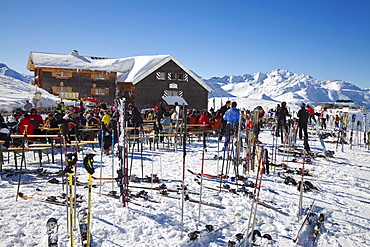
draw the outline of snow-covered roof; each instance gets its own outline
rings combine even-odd
[[[117,72],[117,82],[132,82],[134,85],[161,66],[171,60],[175,62],[179,66],[190,76],[196,80],[201,85],[210,92],[211,88],[206,85],[202,80],[183,65],[174,57],[171,55],[163,55],[141,56],[122,58],[107,58],[88,56],[82,56],[75,52],[68,54],[60,54],[36,52],[31,52],[29,57],[27,69],[34,70],[35,67],[44,68],[57,68],[64,69],[85,70]]]

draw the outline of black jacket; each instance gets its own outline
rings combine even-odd
[[[299,125],[301,126],[303,124],[307,124],[308,122],[308,120],[310,116],[310,114],[305,108],[301,108],[298,112],[297,115],[299,119]]]
[[[132,107],[131,113],[128,117],[128,121],[129,119],[132,123],[134,125],[138,126],[142,124],[143,122],[143,120],[139,111],[136,107]]]

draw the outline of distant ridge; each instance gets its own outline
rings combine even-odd
[[[287,101],[295,105],[299,105],[303,102],[311,104],[318,102],[334,102],[337,100],[352,100],[363,105],[370,107],[370,89],[362,89],[348,82],[340,80],[317,80],[308,75],[294,73],[287,70],[276,69],[268,73],[263,73],[259,72],[254,74],[248,74],[233,76],[226,75],[222,77],[213,77],[209,79],[203,79],[207,85],[216,91],[212,93],[208,97],[234,97],[269,100],[278,102]]]
[[[31,81],[33,77],[29,75],[25,75],[18,72],[14,70],[9,68],[6,64],[2,63],[0,63],[0,75],[8,76],[19,80],[24,82],[29,83],[30,79]]]

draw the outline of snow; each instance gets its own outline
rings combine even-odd
[[[205,83],[211,87],[214,92],[210,93],[210,98],[217,97],[233,97],[251,99],[262,98],[263,94],[273,100],[284,101],[288,102],[297,109],[303,103],[314,105],[318,102],[334,102],[337,100],[350,99],[365,106],[370,107],[370,95],[368,90],[360,88],[348,82],[337,80],[317,80],[305,74],[298,74],[285,70],[276,69],[268,73],[245,74],[241,76],[233,76],[213,77],[210,79],[204,79]]]
[[[93,193],[92,198],[92,246],[226,246],[228,240],[247,225],[252,200],[229,193],[221,193],[203,188],[202,201],[222,204],[224,208],[220,209],[201,205],[200,227],[198,224],[199,204],[185,203],[183,234],[185,239],[181,239],[181,201],[162,197],[155,191],[148,191],[149,195],[162,203],[140,202],[151,207],[146,208],[131,204],[122,209],[120,201]],[[325,212],[328,217],[317,240],[317,246],[370,246],[370,185],[369,150],[360,145],[363,133],[355,130],[354,135],[355,144],[351,150],[349,145],[344,145],[344,152],[336,144],[326,143],[327,149],[335,151],[334,158],[316,158],[313,165],[305,164],[305,167],[321,177],[304,177],[323,188],[323,192],[310,191],[304,193],[303,207],[307,207],[316,199],[313,209],[315,213]],[[35,200],[15,200],[17,187],[8,183],[9,179],[18,179],[18,176],[8,176],[4,173],[0,186],[0,240],[1,246],[45,246],[45,223],[51,217],[55,217],[59,223],[59,246],[70,246],[67,228],[67,216],[65,207],[48,204]],[[263,175],[261,199],[281,208],[281,212],[258,206],[256,229],[271,235],[275,242],[273,246],[297,246],[292,241],[300,225],[297,219],[299,193],[295,187],[286,185],[277,175],[278,170],[272,170],[269,175]],[[155,173],[162,179],[181,179],[183,168],[183,154],[181,146],[177,152],[173,152],[173,144],[161,143],[155,151],[149,149],[149,143],[145,143],[142,157],[136,148],[130,150],[129,161],[133,168],[131,173],[141,176],[143,167],[143,176]],[[216,110],[229,99],[237,101],[239,109],[252,109],[261,104],[266,111],[281,101],[285,100],[292,111],[297,108],[294,91],[276,98],[281,89],[273,79],[269,82],[276,86],[269,90],[262,90],[252,98],[245,95],[238,97],[227,96],[214,98]],[[32,100],[34,92],[41,89],[5,75],[0,75],[1,96],[0,108],[13,107],[22,107],[26,99]],[[86,146],[79,156],[77,172],[80,182],[87,182],[87,176],[82,163],[83,157],[89,152],[96,152],[94,165],[96,169],[95,176],[111,177],[114,170],[118,169],[119,161],[117,156],[101,156],[98,147]],[[207,141],[204,164],[204,173],[219,174],[223,160],[213,160],[214,155],[223,156],[222,148],[223,144],[218,145],[216,137],[210,137]],[[193,137],[187,147],[185,162],[186,168],[197,172],[201,172],[202,156],[202,141]],[[37,188],[41,194],[57,196],[64,192],[60,184],[40,183],[21,185],[20,191],[26,195],[41,199],[46,196],[35,194]],[[186,243],[187,233],[202,228],[207,224],[222,226],[230,223],[230,225],[208,237],[193,243]],[[26,174],[22,174],[22,180],[33,181],[40,180],[31,174],[40,166],[31,152],[26,152],[27,165]],[[56,149],[55,164],[49,163],[43,155],[43,168],[51,172],[61,170],[60,151]],[[271,154],[272,136],[269,128],[264,128],[259,138]],[[200,186],[194,182],[194,176],[186,171],[185,181],[190,191],[199,192]],[[311,128],[309,141],[311,148],[315,151],[323,150]],[[300,239],[300,246],[311,246],[307,237],[312,229],[311,225],[305,228]],[[13,156],[4,155],[3,169],[14,169],[15,164]],[[117,190],[117,184],[102,182],[102,192]],[[43,91],[42,106],[46,105],[48,99],[55,103],[58,99]],[[248,82],[252,86],[272,76],[260,74],[256,77],[259,82]],[[276,163],[294,157],[278,153]],[[77,186],[77,193],[83,195],[87,200],[87,189]],[[307,90],[307,103],[312,95],[319,92]],[[246,174],[254,183],[256,172]],[[204,181],[204,185],[218,187],[217,183]],[[167,183],[168,188],[175,189],[179,183]],[[288,162],[289,166],[298,168],[303,164]],[[276,72],[276,77],[289,75],[289,73]],[[303,141],[297,140],[297,145],[302,149]],[[92,190],[98,193],[100,182],[94,181],[99,187]],[[357,120],[362,120],[362,113],[357,113]],[[213,107],[213,98],[209,99],[209,107]],[[151,186],[149,183],[130,185]],[[198,195],[191,195],[191,199],[199,199]],[[252,80],[253,76],[244,75],[248,80]],[[329,81],[328,86],[334,93],[337,89],[331,88]],[[78,243],[78,232],[76,231],[76,243]],[[313,83],[308,75],[308,83]],[[81,206],[86,207],[86,200]],[[350,124],[347,135],[351,128]]]
[[[26,104],[26,100],[29,100],[29,102],[33,103],[33,99],[36,92],[41,92],[41,98],[38,104],[40,107],[40,102],[43,107],[56,107],[56,101],[60,101],[59,98],[36,86],[32,85],[11,77],[2,75],[0,73],[0,85],[1,89],[0,108],[0,112],[7,112],[11,111],[15,108],[22,108]]]
[[[202,201],[222,204],[224,208],[220,209],[201,205],[200,227],[198,221],[199,204],[185,203],[183,236],[190,232],[202,228],[207,224],[218,226],[231,223],[231,225],[208,237],[190,244],[181,238],[181,201],[162,197],[155,191],[147,190],[150,196],[162,203],[140,202],[150,208],[141,207],[129,203],[127,208],[122,208],[120,201],[93,193],[92,198],[92,246],[226,246],[228,240],[247,225],[251,204],[251,199],[228,193],[221,193],[203,188]],[[304,193],[303,206],[307,207],[316,199],[313,209],[315,213],[325,212],[327,218],[317,240],[317,246],[370,246],[370,229],[370,185],[369,150],[360,144],[361,137],[355,139],[355,144],[352,149],[346,144],[343,151],[334,144],[326,143],[327,149],[336,151],[334,158],[315,158],[312,165],[306,163],[304,167],[320,177],[304,177],[322,188],[323,192],[311,191]],[[59,246],[69,246],[66,208],[33,200],[15,199],[17,186],[8,184],[9,179],[18,179],[18,176],[4,176],[0,188],[0,229],[2,233],[0,239],[2,246],[42,246],[46,222],[51,216],[59,220]],[[264,174],[260,199],[283,209],[279,212],[258,205],[256,227],[262,234],[269,233],[275,241],[273,246],[296,246],[292,241],[300,225],[297,221],[299,194],[296,187],[285,185],[277,175],[278,170],[271,170],[270,174]],[[149,145],[145,144],[142,156],[136,149],[129,152],[129,165],[132,161],[132,173],[141,176],[142,163],[144,176],[154,173],[165,179],[181,179],[183,168],[183,157],[182,146],[174,153],[172,144],[160,143],[159,148],[154,151],[149,149]],[[89,152],[97,153],[94,159],[95,176],[111,177],[113,172],[119,167],[118,156],[101,156],[98,148],[86,147],[82,154],[80,151],[77,172],[79,181],[87,182],[87,175],[82,163],[84,155]],[[207,141],[204,164],[204,174],[219,174],[223,160],[214,160],[214,155],[223,156],[222,148],[223,144],[218,145],[216,137],[210,137]],[[201,172],[202,156],[202,141],[194,136],[187,145],[187,154],[185,158],[185,167],[197,172]],[[20,191],[26,195],[40,198],[46,198],[36,194],[39,188],[38,193],[57,196],[65,191],[60,184],[40,183],[36,184],[21,185]],[[27,165],[26,174],[22,174],[22,180],[35,181],[40,180],[31,174],[38,166],[38,160],[35,160],[32,153],[26,152]],[[261,133],[262,145],[271,152],[272,144],[272,136],[269,128],[264,128]],[[59,150],[57,150],[55,164],[48,163],[43,156],[43,168],[51,172],[61,169]],[[190,191],[199,192],[200,186],[194,182],[194,176],[186,171],[185,181]],[[313,151],[322,151],[312,126],[309,142]],[[308,226],[303,230],[300,246],[309,246],[311,240],[307,239],[312,226]],[[118,189],[116,184],[103,182],[101,189],[105,192]],[[14,162],[12,156],[8,160],[5,155],[4,169],[14,169]],[[293,157],[286,154],[278,153],[276,163],[280,164],[282,159],[291,161]],[[87,201],[87,189],[82,186],[77,186],[77,193],[83,195]],[[218,187],[218,183],[203,181],[206,186]],[[256,173],[252,171],[246,175],[254,182]],[[167,183],[168,188],[175,189],[180,183]],[[302,163],[287,163],[291,167],[301,167]],[[100,183],[94,179],[94,184],[99,186],[92,191],[98,192]],[[151,186],[150,184],[129,183],[130,185]],[[302,140],[297,140],[298,147],[303,148]],[[199,200],[199,195],[189,195],[193,199]],[[87,207],[85,201],[81,207]]]
[[[118,82],[133,82],[138,77],[147,71],[153,66],[170,57],[170,55],[141,56],[116,59],[114,58],[103,58],[99,57],[83,56],[76,54],[59,54],[35,52],[31,52],[30,55],[35,66],[47,68],[58,68],[88,70],[107,71],[118,72]]]

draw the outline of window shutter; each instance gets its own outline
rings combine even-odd
[[[109,88],[105,88],[104,96],[105,95],[109,95]]]

